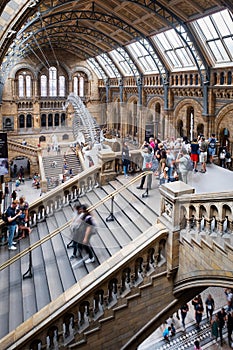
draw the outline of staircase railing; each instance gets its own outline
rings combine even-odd
[[[19,142],[11,139],[7,139],[9,140],[7,141],[9,149],[13,151],[17,151],[28,155],[29,154],[33,156],[37,156],[37,155],[40,150],[41,149],[37,147],[32,145],[21,145],[23,144]]]
[[[64,183],[59,190],[52,191],[46,195],[40,198],[35,201],[30,205],[29,216],[33,213],[36,208],[41,211],[36,214],[38,215],[33,215],[33,219],[31,216],[31,226],[35,225],[40,222],[46,218],[48,214],[51,215],[52,213],[49,209],[49,212],[43,210],[44,204],[51,199],[62,190],[64,191],[68,186],[73,185],[77,183],[77,181],[81,181],[82,177],[88,174],[90,175],[91,172],[98,169],[98,165],[97,167],[93,167],[87,170],[85,175],[83,173],[79,175],[72,179],[70,184]],[[69,221],[47,235],[19,253],[7,261],[0,265],[0,271],[4,269],[33,250],[38,247],[42,244],[54,237],[59,233],[70,226],[72,220]],[[141,173],[125,184],[118,189],[109,194],[95,204],[90,206],[87,210],[92,211],[96,209],[101,205],[105,203],[110,200],[113,200],[115,196],[123,191],[128,187],[137,182],[145,175],[147,175],[151,172],[146,171]],[[65,205],[69,204],[69,200],[71,200],[80,197],[77,191],[76,193],[76,197],[72,196],[72,199],[68,194],[65,198]],[[51,203],[50,210],[52,207],[55,209],[54,203]],[[59,202],[62,209],[62,205],[58,197],[58,204]]]
[[[165,259],[165,243],[167,235],[167,231],[163,229],[165,227],[161,226],[155,230],[143,236],[142,240],[135,246],[131,247],[132,253],[128,255],[126,259],[124,259],[119,255],[117,259],[122,266],[117,273],[119,280],[122,279],[120,285],[119,296],[127,295],[133,285],[136,286],[144,282],[148,282],[148,277],[156,268],[156,274],[162,273],[161,276],[167,276],[162,274],[166,272]],[[72,220],[69,220],[68,222],[55,230],[42,239],[38,241],[1,265],[0,270],[4,269],[33,250],[52,238],[69,226]],[[122,186],[105,197],[97,203],[89,207],[89,211],[96,209],[102,204],[110,200],[130,186],[140,180],[142,176],[147,175],[149,171],[146,171],[137,176]],[[75,327],[70,334],[70,322],[74,317],[70,317],[68,312],[65,317],[65,323],[62,315],[62,321],[54,321],[60,323],[64,324],[65,330],[64,338],[66,342],[75,336]],[[108,287],[112,290],[105,291],[108,298],[104,300],[104,304],[108,305],[108,307],[113,306],[116,304],[118,298],[112,288],[113,287]],[[49,334],[52,334],[49,337],[50,346],[54,346],[54,342],[59,341],[59,337],[55,340],[56,336],[58,333],[52,330],[58,329],[56,324],[55,328],[48,329]],[[93,321],[97,318],[104,315],[103,304],[100,308],[97,304],[94,312],[93,310]],[[85,312],[82,312],[78,323],[82,329],[84,322],[86,328],[90,322],[90,316],[88,322],[86,319]],[[46,341],[43,336],[45,323],[52,321],[46,311],[46,318],[50,318],[50,320],[44,320],[41,325],[41,342],[43,345]],[[130,274],[127,272],[128,277],[126,277],[124,272],[126,261],[132,265],[130,269],[135,272]],[[104,284],[100,289],[106,287],[106,279],[111,278],[113,272],[109,271],[109,267],[105,268],[108,273],[104,278],[105,282],[99,282]],[[13,338],[6,337],[2,339],[2,344],[11,343]],[[33,337],[29,330],[26,332],[29,337]],[[102,273],[102,269],[99,275],[96,279],[101,279]],[[62,313],[64,313],[65,305],[59,306],[63,309]],[[37,326],[40,334],[40,321]],[[19,343],[17,342],[18,349],[20,349]],[[90,285],[86,290],[85,293],[89,290]],[[114,265],[113,271],[117,267]],[[17,340],[14,336],[14,342]],[[136,260],[141,256],[140,260]],[[83,295],[83,291],[79,296]],[[80,307],[82,310],[82,306],[80,303]],[[40,202],[40,199],[35,202]],[[127,252],[130,252],[129,247]],[[75,295],[77,292],[77,285],[76,290]],[[155,237],[155,231],[157,232]],[[137,259],[135,253],[137,253]],[[74,293],[71,299],[73,299]],[[43,308],[43,314],[45,311]],[[32,342],[32,339],[28,341]],[[75,301],[77,302],[79,298]]]

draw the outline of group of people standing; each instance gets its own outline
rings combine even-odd
[[[194,315],[196,323],[196,327],[197,331],[200,331],[200,325],[202,321],[204,312],[210,325],[212,338],[216,340],[216,341],[220,340],[220,345],[222,346],[224,342],[223,339],[223,330],[225,326],[227,330],[227,334],[228,344],[230,348],[233,348],[233,341],[232,337],[233,329],[233,290],[227,287],[224,291],[226,298],[227,306],[221,308],[215,311],[216,307],[214,297],[210,294],[207,295],[204,302],[200,294],[194,297],[191,301],[194,311]],[[190,311],[190,307],[188,303],[184,303],[176,313],[177,320],[181,320],[183,331],[186,331],[186,320],[187,316]],[[171,318],[172,323],[171,324],[170,319],[166,321],[167,325],[163,332],[163,337],[166,342],[170,342],[171,338],[176,334],[174,323],[174,317]],[[201,349],[200,341],[197,339],[194,344],[194,350]]]
[[[8,230],[8,249],[11,250],[16,250],[17,248],[16,246],[18,241],[23,238],[24,238],[31,233],[31,230],[29,226],[29,212],[28,214],[29,205],[24,196],[21,196],[18,201],[16,198],[12,200],[11,204],[8,208],[5,213],[6,218],[6,222]]]
[[[186,183],[188,182],[188,175],[189,171],[204,173],[207,171],[206,166],[207,162],[212,164],[217,151],[217,140],[215,135],[213,132],[207,140],[204,135],[199,135],[198,138],[195,138],[190,142],[187,137],[183,137],[183,140],[177,141],[171,140],[162,142],[156,138],[150,137],[149,142],[145,141],[140,148],[142,157],[143,159],[142,170],[152,170],[159,180],[159,184],[176,181],[178,179]],[[122,161],[124,176],[128,178],[128,173],[131,157],[129,148],[127,142],[124,142],[122,148]],[[226,151],[226,147],[220,147],[219,150],[220,165],[225,167],[225,164],[230,164],[231,160],[231,156],[229,152]],[[152,178],[151,174],[147,176],[147,188],[150,189],[152,181]],[[143,177],[139,186],[138,189],[143,189],[146,177]],[[202,165],[198,168],[199,163]]]

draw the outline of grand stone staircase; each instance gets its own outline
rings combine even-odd
[[[92,264],[85,264],[86,256],[85,252],[81,253],[79,258],[71,261],[72,249],[67,249],[67,245],[70,241],[69,227],[62,232],[32,251],[31,256],[33,269],[31,278],[21,278],[28,271],[29,259],[27,255],[1,271],[0,298],[0,339],[6,335],[49,303],[55,300],[65,291],[126,245],[141,234],[155,222],[158,216],[154,208],[147,205],[146,201],[141,199],[141,192],[135,193],[133,185],[115,197],[114,208],[114,221],[105,220],[111,215],[111,201],[101,204],[93,213],[97,223],[98,233],[93,236],[91,243],[97,260]],[[28,238],[19,241],[19,251],[23,250],[45,236],[50,232],[61,226],[71,219],[73,214],[73,207],[77,202],[72,202],[64,206],[37,224]],[[77,199],[82,203],[93,205],[108,194],[121,186],[124,179],[118,179],[103,187],[98,188]],[[6,247],[1,247],[0,265],[15,254],[8,251]]]
[[[41,159],[43,159],[43,165],[44,169],[45,177],[47,180],[48,186],[48,190],[52,190],[51,189],[56,187],[57,185],[57,179],[59,182],[61,174],[64,174],[64,163],[66,160],[68,170],[71,169],[74,176],[82,172],[82,167],[78,157],[74,154],[66,154],[64,159],[64,155],[59,155],[45,156]],[[51,165],[54,160],[56,163],[56,167],[52,167]]]
[[[160,315],[164,306],[161,300],[161,293],[170,303],[167,312],[177,311],[177,302],[176,295],[181,295],[188,300],[192,299],[192,294],[207,287],[209,282],[204,278],[195,282],[192,269],[194,258],[202,254],[201,265],[205,260],[202,242],[194,241],[191,225],[187,227],[191,237],[190,243],[185,236],[179,243],[176,238],[176,232],[168,235],[167,229],[160,224],[155,225],[159,215],[159,223],[163,219],[167,221],[177,221],[180,210],[189,205],[193,209],[190,199],[198,208],[203,196],[189,196],[190,188],[178,183],[161,189],[155,188],[146,196],[142,198],[142,191],[136,189],[136,182],[127,187],[128,179],[120,177],[104,186],[95,188],[95,182],[89,188],[89,182],[83,184],[84,192],[74,184],[82,185],[83,179],[79,175],[76,179],[72,179],[61,186],[60,194],[65,196],[65,201],[61,202],[58,191],[54,191],[54,199],[49,193],[32,205],[31,210],[36,219],[33,223],[33,231],[29,238],[19,242],[20,252],[58,228],[60,232],[31,251],[32,271],[31,278],[21,278],[31,276],[27,272],[29,260],[28,254],[4,268],[4,262],[16,255],[1,246],[0,263],[1,282],[0,287],[1,332],[2,344],[12,344],[12,339],[25,337],[32,330],[32,337],[40,323],[46,322],[46,327],[40,329],[36,339],[31,340],[30,349],[37,350],[43,348],[92,349],[92,343],[101,342],[100,329],[109,335],[109,328],[113,323],[117,330],[122,323],[122,317],[129,317],[128,322],[133,318],[129,332],[136,327],[136,322],[145,322],[135,311],[142,312],[147,320],[154,315]],[[91,243],[95,253],[96,261],[92,264],[85,264],[86,256],[82,251],[78,259],[70,260],[72,249],[66,249],[70,240],[69,227],[62,228],[73,215],[73,207],[78,201],[90,205],[96,204],[101,199],[101,203],[93,211],[97,223],[98,233],[92,237]],[[168,274],[174,262],[169,239],[174,239],[173,244],[181,244],[181,273],[177,272],[175,286]],[[208,255],[214,255],[219,263],[224,262],[227,254],[232,254],[232,248],[227,245],[223,247],[208,242]],[[220,270],[215,271],[216,262],[214,260],[208,275],[213,277],[211,283],[216,283]],[[138,336],[137,341],[150,334],[151,322],[146,334],[145,323],[137,324],[138,329],[144,329],[143,334]],[[187,191],[188,203],[184,194],[181,198],[183,205],[176,204],[176,195],[182,190]],[[29,349],[17,343],[10,347],[3,345],[4,349]],[[88,180],[98,169],[93,168],[84,171]],[[206,275],[206,267],[196,270],[195,279],[202,272]],[[57,312],[58,307],[61,311],[59,318],[50,319],[51,315]],[[208,327],[204,330],[206,341],[208,343],[209,332]],[[162,319],[158,317],[152,327],[158,326]],[[194,345],[188,341],[184,348],[191,349]],[[205,234],[211,230],[211,224],[205,227]],[[186,281],[194,283],[194,289],[187,285]],[[114,193],[113,197],[108,196],[108,201],[104,200],[109,193]],[[47,214],[43,217],[43,202]],[[171,215],[173,202],[175,202],[173,215]],[[106,342],[102,349],[109,349]],[[233,274],[229,268],[228,278]],[[114,190],[122,188],[122,191],[118,193]],[[222,201],[214,195],[215,201]],[[69,195],[68,186],[73,190]],[[179,345],[174,342],[172,349]],[[187,288],[187,292],[183,293],[183,288]],[[228,255],[229,266],[232,264]],[[161,350],[165,346],[161,342]],[[199,237],[204,235],[201,230]],[[232,198],[229,194],[229,203]],[[40,207],[41,211],[35,211]]]

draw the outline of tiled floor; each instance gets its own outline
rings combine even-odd
[[[163,339],[162,335],[163,331],[167,325],[163,323],[153,334],[138,347],[138,350],[156,350],[161,349],[161,340],[166,346],[166,343],[162,341]],[[215,303],[215,311],[219,310],[221,307],[226,305],[226,298],[224,292],[224,288],[214,287],[210,287],[202,293],[202,299],[204,303],[209,292],[214,299]],[[190,300],[189,305],[189,310],[188,314],[186,318],[186,330],[190,326],[195,324],[194,310],[193,306]],[[221,347],[219,343],[215,344],[214,342],[202,346],[202,349],[209,349],[213,350],[218,349],[231,349],[227,344],[227,338],[226,343]],[[167,320],[168,324],[172,322],[175,326],[177,333],[182,330],[182,326],[181,321],[177,319],[176,314],[174,314],[173,317]],[[206,315],[204,311],[203,320],[203,324]],[[194,341],[192,338],[189,342],[193,344]],[[169,349],[168,345],[165,349]],[[191,349],[194,349],[192,344]],[[179,347],[177,343],[177,350]]]

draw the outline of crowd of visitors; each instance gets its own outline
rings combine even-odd
[[[194,350],[201,349],[201,343],[200,339],[204,338],[199,336],[202,323],[204,324],[207,321],[210,326],[212,339],[216,341],[221,347],[224,343],[223,329],[227,329],[227,340],[229,348],[233,348],[233,341],[232,337],[233,329],[233,292],[231,288],[222,289],[222,305],[226,306],[216,309],[216,304],[213,296],[209,293],[203,300],[201,294],[194,297],[190,302],[193,308],[193,312],[190,307],[188,303],[183,304],[177,312],[172,317],[167,320],[162,334],[163,338],[166,342],[170,342],[177,333],[183,334],[179,332],[186,332],[186,322],[187,316],[191,310],[195,317],[197,336],[193,344]],[[189,328],[192,329],[192,317],[189,316]],[[180,327],[181,325],[183,328],[181,331]],[[225,293],[225,299],[223,298]],[[178,321],[175,320],[176,317]]]
[[[191,170],[194,174],[198,172],[205,174],[207,171],[206,163],[213,164],[215,156],[219,158],[219,166],[230,168],[231,164],[231,155],[226,147],[220,147],[217,155],[217,144],[218,142],[214,133],[212,133],[210,137],[206,139],[204,135],[200,135],[191,141],[186,137],[175,139],[171,138],[161,142],[158,138],[150,137],[148,143],[146,140],[140,148],[143,160],[142,161],[142,171],[151,170],[159,181],[159,185],[164,183],[171,182],[178,180],[188,183],[188,175]],[[126,141],[122,146],[122,162],[124,175],[127,177],[131,159],[129,148]],[[152,177],[148,175],[147,178],[148,182],[146,187],[150,190],[152,179]],[[143,177],[138,189],[143,189],[146,177]]]

